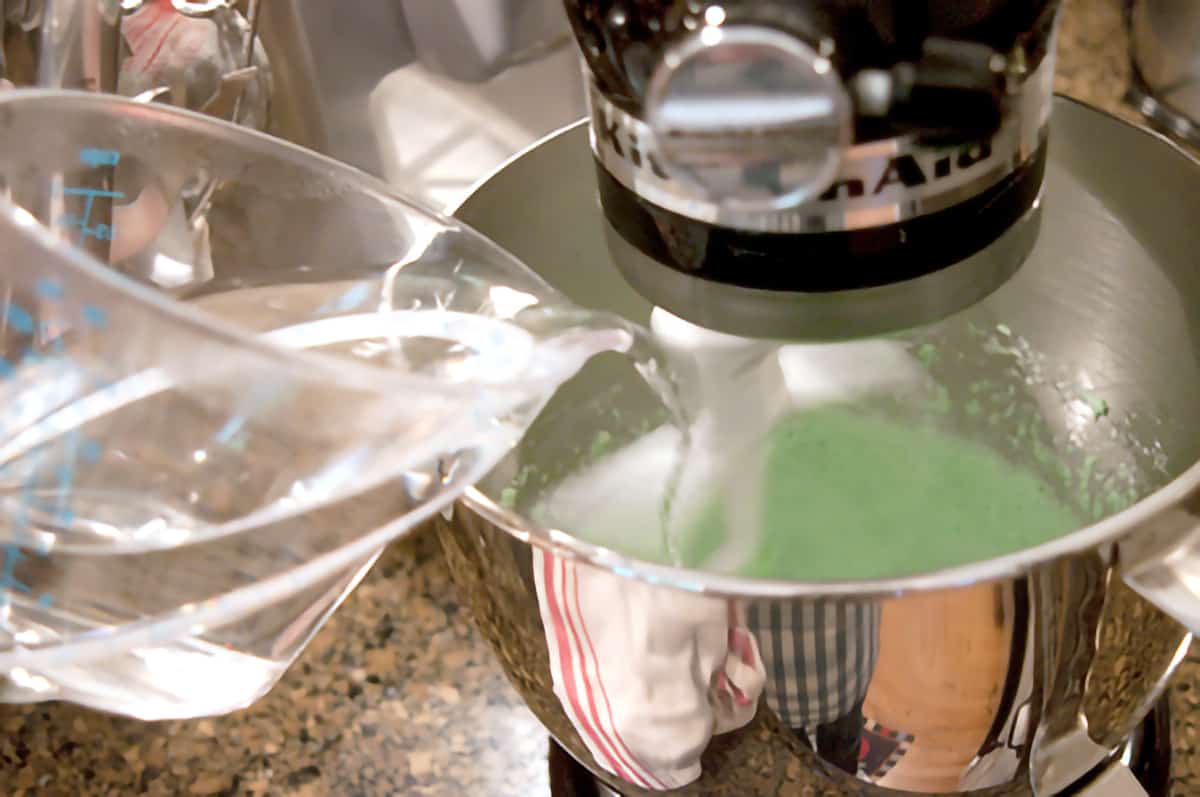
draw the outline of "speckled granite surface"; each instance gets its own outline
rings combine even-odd
[[[11,797],[71,795],[288,795],[305,796],[446,795],[538,797],[548,794],[545,732],[519,700],[456,597],[435,541],[424,533],[394,545],[270,695],[247,710],[220,719],[149,724],[109,717],[66,705],[0,706],[0,795]],[[1059,90],[1130,117],[1118,107],[1128,76],[1119,0],[1068,0],[1059,58]],[[1173,723],[1178,755],[1173,766],[1172,795],[1200,795],[1200,650],[1195,649],[1172,693]]]
[[[547,736],[510,687],[464,611],[459,609],[434,539],[421,534],[393,545],[270,695],[247,710],[217,719],[146,724],[60,704],[0,707],[0,794],[4,797],[73,797],[77,795],[278,795],[290,797],[373,797],[385,795],[540,795],[548,793],[546,766]]]

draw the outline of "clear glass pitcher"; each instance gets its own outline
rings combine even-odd
[[[507,452],[556,387],[600,351],[637,352],[639,332],[616,318],[583,313],[482,236],[399,198],[367,175],[278,140],[188,112],[103,95],[16,90],[0,96],[0,179],[9,200],[0,202],[0,395],[6,408],[0,419],[0,671],[9,674],[0,696],[9,700],[66,699],[149,719],[216,713],[245,705],[264,693],[369,566],[383,544],[443,507]],[[633,358],[628,373],[648,373],[654,362]],[[662,403],[639,403],[638,413],[662,412]]]

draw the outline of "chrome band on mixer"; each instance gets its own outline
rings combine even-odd
[[[1010,115],[991,139],[953,147],[926,147],[907,136],[859,144],[846,149],[834,182],[815,200],[790,209],[771,211],[748,211],[725,208],[672,177],[657,151],[651,129],[644,121],[616,106],[591,83],[588,95],[591,116],[590,145],[599,164],[619,183],[647,201],[685,217],[716,225],[770,233],[817,233],[866,229],[932,214],[976,197],[997,185],[1032,158],[1045,136],[1053,90],[1054,58],[1050,52],[1021,86]]]

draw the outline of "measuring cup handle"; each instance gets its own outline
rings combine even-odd
[[[1200,634],[1200,519],[1183,507],[1175,507],[1151,519],[1118,546],[1122,578],[1130,588],[1195,634]]]

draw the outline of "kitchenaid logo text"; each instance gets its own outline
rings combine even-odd
[[[869,187],[873,185],[870,194],[876,195],[893,186],[911,189],[944,179],[989,159],[992,153],[991,141],[971,145],[956,153],[927,157],[925,165],[913,154],[896,155],[888,159],[879,174],[873,177],[840,177],[819,197],[819,201],[830,201],[845,198],[858,198],[866,195]]]
[[[952,152],[931,150],[887,156],[880,155],[852,158],[843,164],[842,173],[816,200],[830,202],[877,196],[890,189],[907,190],[943,183],[993,157],[993,145],[991,139],[962,147]],[[606,155],[611,154],[629,165],[634,172],[650,175],[662,181],[672,181],[661,159],[647,144],[643,136],[622,123],[606,110],[593,117],[593,129],[598,152],[609,167],[613,165]]]
[[[643,149],[635,133],[621,130],[621,124],[613,119],[611,114],[606,112],[600,117],[594,117],[593,127],[598,146],[609,150],[635,167],[649,169],[658,179],[669,180],[669,175],[663,168],[659,159],[652,151],[647,151],[643,155]]]

